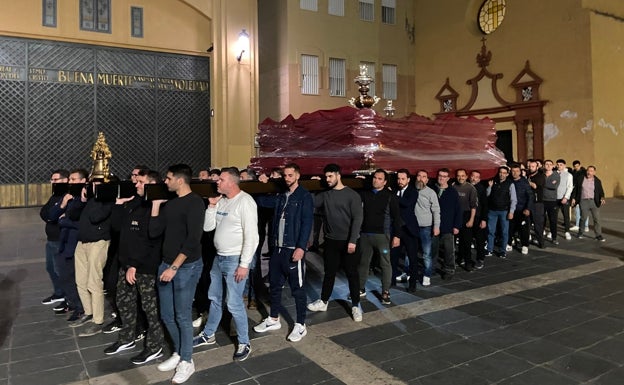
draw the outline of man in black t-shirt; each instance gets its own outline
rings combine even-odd
[[[157,275],[161,317],[173,342],[173,352],[170,358],[158,365],[158,370],[163,371],[177,370],[171,382],[183,383],[194,373],[195,369],[191,356],[193,347],[192,305],[195,289],[203,268],[203,262],[201,256],[201,242],[204,218],[204,203],[201,197],[191,191],[190,184],[192,173],[191,168],[183,163],[169,167],[165,181],[169,190],[176,193],[177,197],[167,202],[161,213],[160,207],[164,200],[153,201],[151,220],[149,224],[149,236],[154,237],[164,234],[162,251],[163,259],[159,267]]]

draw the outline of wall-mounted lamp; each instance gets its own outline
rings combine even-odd
[[[236,52],[238,53],[236,57],[237,61],[240,63],[241,60],[244,53],[245,52],[249,50],[249,35],[244,28],[239,34],[238,39]]]

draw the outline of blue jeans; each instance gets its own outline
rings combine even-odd
[[[432,239],[432,226],[426,226],[424,227],[419,227],[419,235],[421,244],[423,260],[425,269],[424,276],[431,277],[433,273],[433,268],[431,251]]]
[[[195,290],[197,284],[203,268],[203,261],[199,258],[197,261],[184,263],[179,267],[172,281],[168,282],[163,282],[159,280],[160,275],[171,266],[164,262],[160,264],[157,276],[161,318],[173,342],[173,351],[178,353],[183,361],[191,361],[193,345],[192,306]]]
[[[211,302],[207,322],[203,330],[204,333],[209,336],[214,334],[222,318],[224,293],[224,281],[225,283],[225,301],[235,323],[239,344],[249,344],[248,325],[247,315],[244,302],[242,298],[247,278],[236,283],[234,275],[239,264],[240,256],[227,256],[217,255],[215,259],[210,273],[211,281],[210,287],[208,291],[208,297]]]
[[[494,246],[495,238],[497,227],[497,223],[500,222],[502,234],[501,235],[502,240],[501,247],[501,253],[506,253],[505,249],[508,241],[509,232],[508,231],[509,225],[509,221],[507,217],[509,211],[498,211],[490,210],[488,213],[488,241],[487,248],[488,252],[494,252]]]
[[[54,296],[60,297],[64,297],[64,292],[62,288],[58,272],[58,269],[55,262],[55,256],[58,252],[60,241],[46,241],[46,270],[50,278],[53,285],[53,292]]]
[[[575,226],[577,227],[581,227],[581,230],[583,230],[583,227],[581,226],[580,225],[581,215],[581,211],[580,204],[578,204],[574,207],[575,213]],[[588,223],[589,217],[586,217],[585,224],[584,222],[584,227],[589,227],[588,226]]]

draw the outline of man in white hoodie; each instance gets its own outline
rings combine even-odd
[[[560,183],[557,190],[557,197],[558,207],[563,214],[565,236],[566,240],[571,240],[570,227],[570,199],[573,188],[573,177],[566,166],[566,162],[563,158],[556,161],[557,165],[557,169],[560,176]]]
[[[222,318],[223,294],[225,289],[227,293],[226,300],[228,309],[234,320],[238,337],[238,347],[233,356],[234,361],[242,361],[248,358],[251,351],[248,330],[248,321],[243,296],[246,280],[248,279],[249,267],[259,242],[257,219],[257,208],[254,199],[248,194],[240,189],[240,174],[237,168],[224,168],[221,173],[217,182],[217,190],[220,196],[209,198],[209,205],[206,211],[204,227],[204,231],[210,231],[215,230],[214,242],[217,252],[210,274],[211,282],[208,292],[208,297],[211,301],[207,322],[202,332],[193,339],[193,347],[215,344],[215,332]]]

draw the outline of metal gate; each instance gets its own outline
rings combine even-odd
[[[113,156],[110,163],[111,172],[125,178],[136,164],[143,164],[163,172],[170,164],[182,162],[189,164],[194,169],[210,167],[210,111],[209,58],[104,47],[91,45],[0,37],[0,207],[30,206],[40,204],[36,186],[47,183],[51,171],[56,168],[90,167],[90,151],[99,131],[104,132]]]

